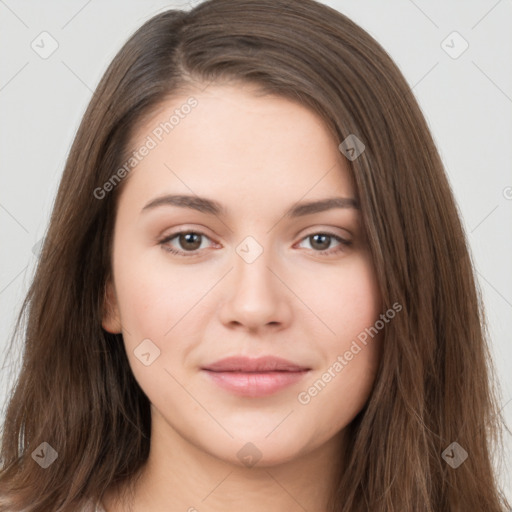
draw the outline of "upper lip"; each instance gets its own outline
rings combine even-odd
[[[267,356],[256,358],[252,358],[240,356],[234,356],[219,360],[202,368],[202,369],[217,372],[261,372],[284,371],[291,372],[309,370],[310,368],[294,363],[285,359],[273,356]]]

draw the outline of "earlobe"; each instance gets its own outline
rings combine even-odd
[[[103,307],[102,326],[104,330],[113,334],[117,334],[122,332],[122,328],[117,300],[115,294],[111,280],[106,282],[103,303]]]

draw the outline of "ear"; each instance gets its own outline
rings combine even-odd
[[[122,333],[122,326],[120,318],[119,309],[113,285],[109,278],[105,286],[103,305],[102,327],[108,332],[114,334]]]

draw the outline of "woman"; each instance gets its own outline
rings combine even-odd
[[[24,363],[7,411],[3,434],[0,510],[54,511],[250,510],[369,511],[503,511],[508,506],[497,485],[491,458],[492,443],[499,439],[499,417],[487,369],[489,355],[483,328],[483,314],[457,209],[438,154],[420,110],[399,70],[376,41],[342,14],[311,0],[285,1],[211,0],[188,12],[166,11],[146,22],[122,48],[100,82],[82,122],[67,161],[38,268],[22,310],[27,316]]]

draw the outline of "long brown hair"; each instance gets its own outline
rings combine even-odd
[[[149,402],[131,373],[121,337],[101,329],[106,284],[111,272],[111,244],[117,201],[126,179],[100,200],[94,192],[108,182],[130,154],[130,135],[165,99],[199,84],[232,80],[258,84],[263,92],[291,98],[316,111],[340,143],[353,134],[366,146],[359,158],[347,160],[356,184],[364,223],[385,309],[398,301],[404,310],[386,326],[383,356],[372,393],[364,409],[348,427],[350,440],[343,474],[331,498],[331,511],[372,512],[504,511],[508,504],[500,491],[493,465],[494,448],[500,440],[500,425],[482,304],[458,211],[439,156],[421,110],[397,66],[373,38],[344,15],[313,0],[209,0],[189,12],[170,10],[152,17],[128,40],[109,66],[89,104],[68,156],[38,266],[16,325],[24,340],[23,364],[7,408],[1,450],[3,465],[0,475],[1,510],[40,512],[75,510],[88,499],[98,500],[109,486],[132,479],[148,458],[151,422]],[[455,470],[442,455],[455,441],[469,456]],[[58,453],[56,461],[44,469],[35,460],[44,441]]]

